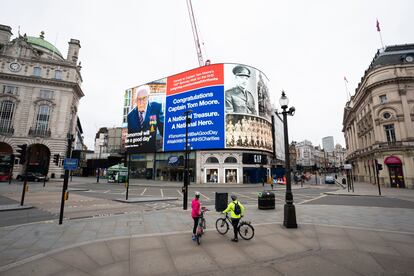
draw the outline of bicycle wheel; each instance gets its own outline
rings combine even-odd
[[[196,237],[197,244],[200,245],[201,241],[201,234],[197,234]]]
[[[216,228],[219,233],[223,235],[227,233],[229,229],[229,226],[226,220],[227,219],[222,218],[218,218],[220,219],[217,219],[216,224]]]
[[[204,229],[206,229],[206,220],[204,219],[202,219],[201,223],[201,227]]]
[[[254,230],[253,226],[247,223],[241,223],[238,228],[238,232],[243,239],[245,240],[249,240],[253,238],[254,234]]]

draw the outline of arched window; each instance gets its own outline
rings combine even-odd
[[[41,105],[40,107],[39,105],[38,113],[36,119],[36,126],[35,128],[36,132],[40,133],[47,132],[48,128],[50,113],[50,107],[47,105]]]
[[[12,122],[14,110],[14,102],[13,102],[9,100],[5,100],[1,102],[0,107],[0,132],[4,132],[9,133],[9,129],[10,131],[12,127]]]
[[[218,159],[215,157],[209,157],[206,161],[206,163],[219,163]]]
[[[225,163],[237,163],[237,159],[234,157],[227,157],[224,162]]]

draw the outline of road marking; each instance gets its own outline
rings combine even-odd
[[[312,201],[319,199],[323,197],[325,197],[328,195],[321,195],[315,198],[306,200],[299,203],[296,204],[299,205]]]
[[[210,198],[206,196],[201,193],[199,194],[205,198],[205,199],[210,200],[212,200]]]
[[[183,197],[183,195],[177,188],[177,192],[181,195],[179,196]]]
[[[163,190],[164,189],[160,189],[162,199],[164,197]]]
[[[107,190],[103,192],[105,194],[109,192],[111,190]]]
[[[146,187],[140,195],[142,195],[140,196],[144,195],[145,191],[146,193],[147,188]]]

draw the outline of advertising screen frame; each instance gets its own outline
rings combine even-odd
[[[274,154],[272,128],[272,111],[268,86],[269,80],[263,72],[251,66],[237,63],[219,63],[200,67],[128,89],[125,91],[131,91],[130,104],[127,123],[128,127],[125,143],[128,154],[183,151],[185,144],[185,129],[186,123],[184,111],[191,109],[190,117],[191,121],[188,126],[189,146],[191,150],[257,150]],[[146,96],[147,107],[143,108],[138,106],[138,101],[143,102]],[[142,123],[142,129],[136,126]]]

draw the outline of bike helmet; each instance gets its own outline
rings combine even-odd
[[[195,197],[199,198],[200,196],[200,192],[198,191],[195,192]]]
[[[237,199],[237,196],[233,194],[232,193],[231,198],[233,201]]]

